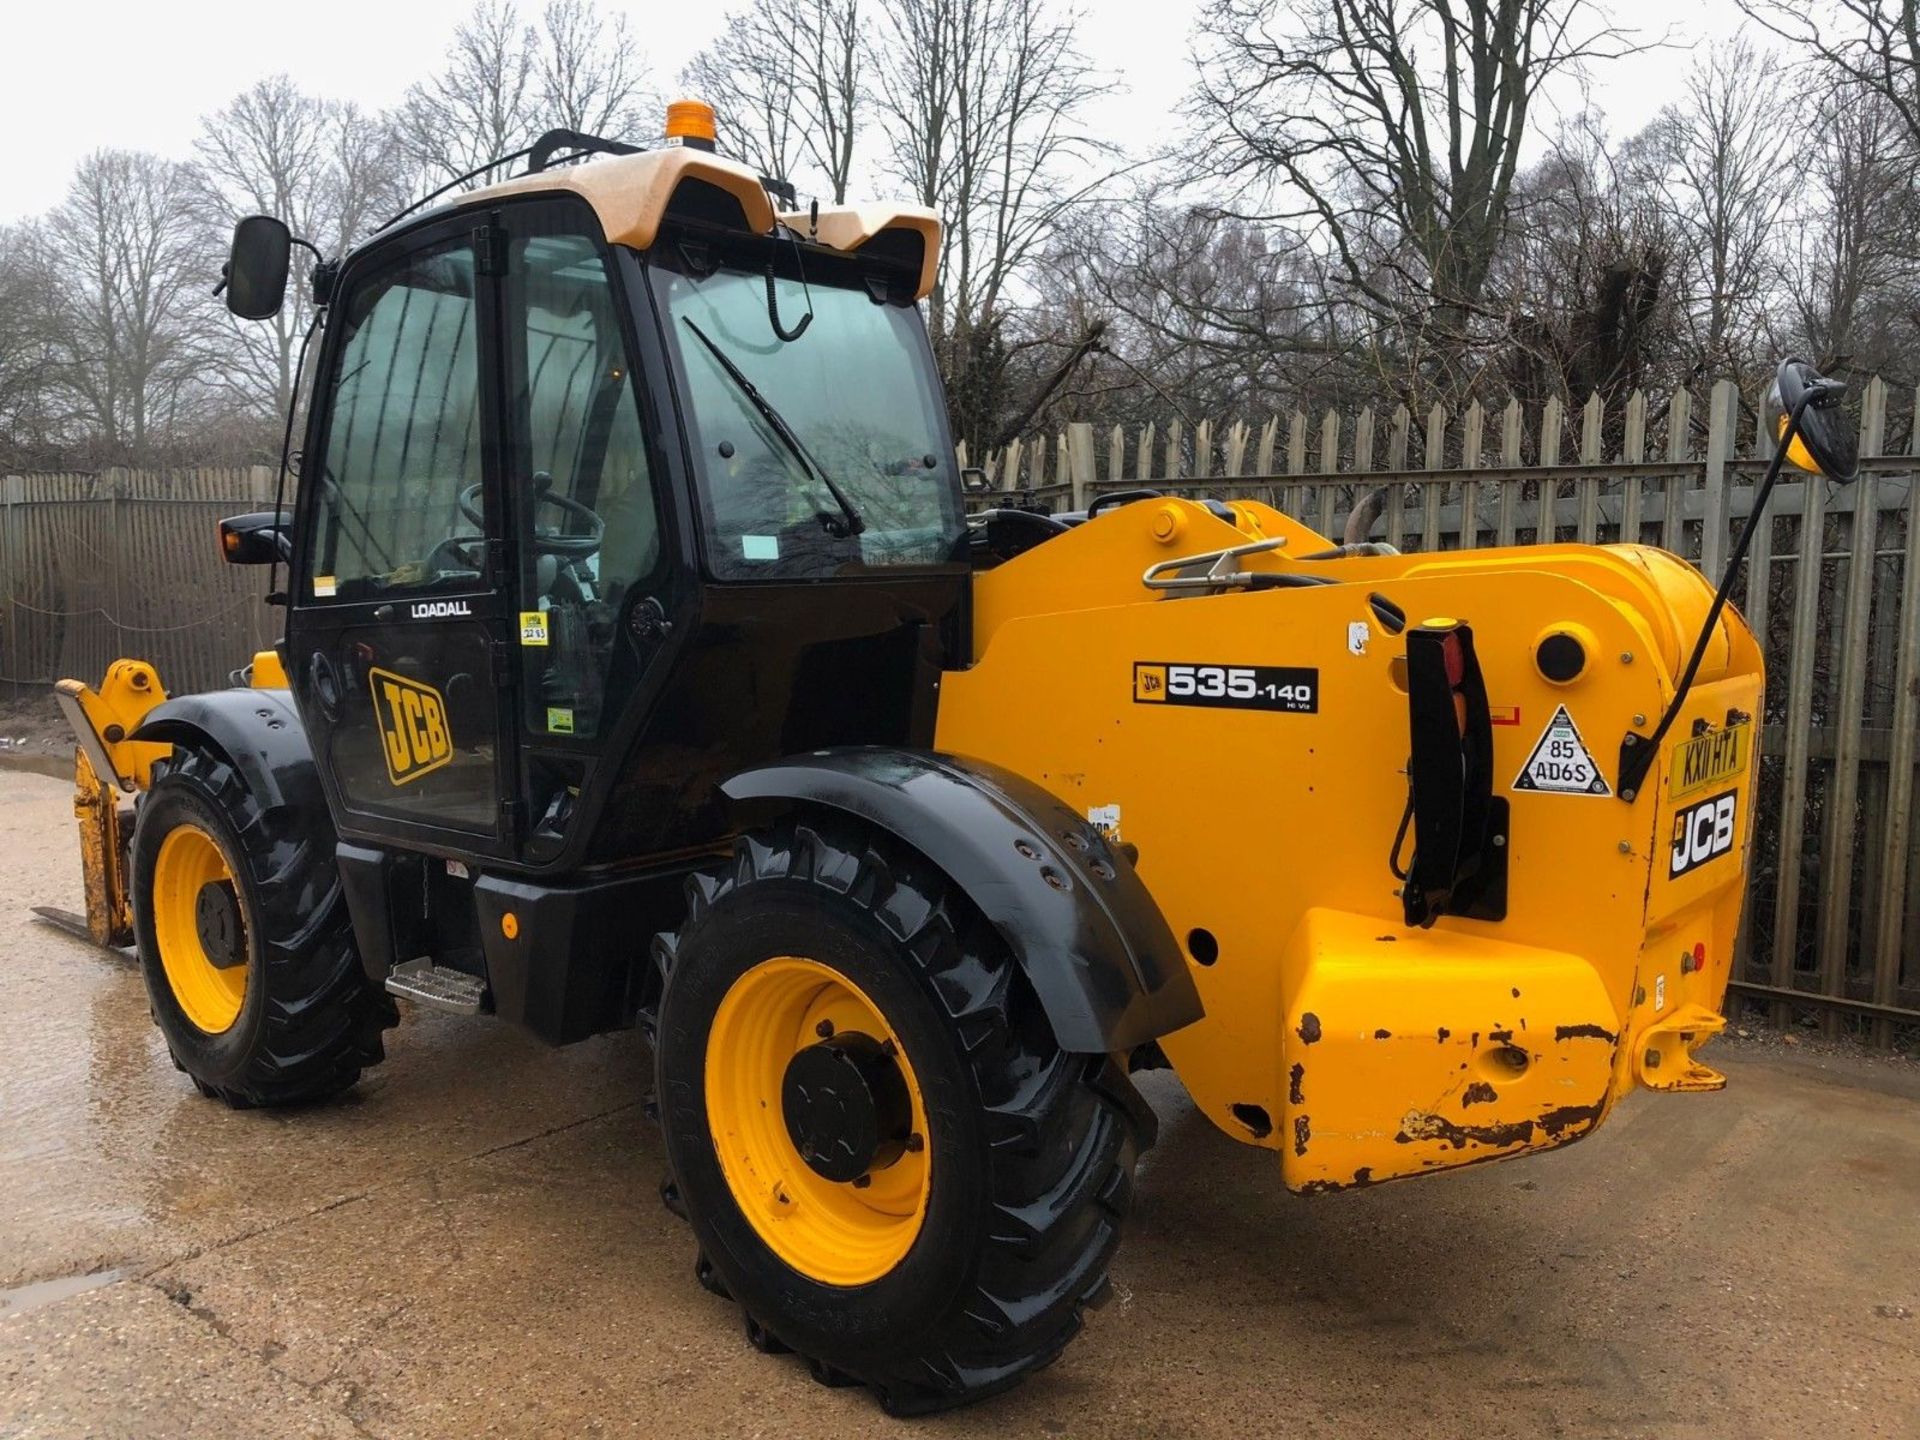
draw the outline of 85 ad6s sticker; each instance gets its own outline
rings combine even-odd
[[[1133,698],[1138,703],[1219,708],[1239,708],[1310,714],[1318,712],[1319,678],[1317,667],[1233,666],[1168,662],[1135,662]]]

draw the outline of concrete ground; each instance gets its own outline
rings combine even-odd
[[[794,1362],[748,1349],[736,1312],[695,1285],[690,1234],[659,1205],[660,1147],[640,1108],[648,1056],[632,1035],[552,1051],[496,1023],[413,1012],[389,1038],[389,1060],[342,1102],[300,1113],[235,1113],[200,1098],[167,1059],[134,968],[28,921],[29,904],[81,904],[66,785],[40,776],[0,772],[0,1010],[10,1042],[0,1079],[0,1436],[225,1436],[684,1435],[1163,1436],[1920,1436],[1920,1072],[1912,1064],[1720,1045],[1732,1088],[1717,1097],[1636,1097],[1593,1139],[1534,1160],[1311,1201],[1288,1196],[1264,1153],[1235,1145],[1196,1116],[1168,1076],[1148,1077],[1164,1121],[1108,1305],[1058,1364],[1011,1395],[958,1414],[896,1426],[862,1392],[820,1388]]]

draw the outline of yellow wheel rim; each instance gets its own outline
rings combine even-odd
[[[249,966],[245,963],[224,968],[214,965],[202,941],[197,910],[201,889],[211,883],[233,883],[233,874],[220,847],[210,835],[192,824],[181,824],[164,837],[155,860],[151,899],[155,938],[162,966],[174,998],[187,1019],[205,1034],[221,1034],[233,1026],[244,1004]],[[246,941],[243,911],[241,942]]]
[[[718,1007],[709,1035],[705,1065],[706,1113],[718,1157],[736,1203],[762,1240],[793,1269],[822,1284],[852,1287],[876,1280],[901,1263],[921,1230],[928,1202],[931,1161],[924,1101],[908,1057],[879,1007],[846,977],[823,963],[796,957],[774,957],[754,966],[735,981]],[[789,1062],[827,1037],[852,1035],[893,1046],[889,1058],[904,1081],[911,1112],[911,1136],[897,1158],[886,1157],[856,1181],[833,1181],[808,1164],[790,1135],[782,1100]]]

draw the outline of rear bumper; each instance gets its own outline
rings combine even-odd
[[[1650,934],[1634,964],[1635,980],[1626,1005],[1617,1004],[1604,977],[1621,966],[1456,929],[1404,930],[1368,916],[1323,908],[1305,912],[1284,953],[1291,997],[1279,1046],[1287,1064],[1286,1103],[1277,1128],[1284,1181],[1297,1192],[1335,1190],[1556,1148],[1591,1133],[1632,1089],[1714,1090],[1725,1080],[1695,1057],[1696,1049],[1720,1030],[1726,973],[1733,935],[1711,903],[1682,912]]]

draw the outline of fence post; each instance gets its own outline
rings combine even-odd
[[[1224,451],[1223,477],[1231,478],[1243,475],[1248,435],[1246,422],[1236,420],[1227,429]]]
[[[1256,453],[1255,473],[1263,477],[1269,477],[1273,474],[1274,454],[1277,441],[1278,425],[1278,415],[1268,417],[1261,430]]]
[[[1583,412],[1580,460],[1583,465],[1599,465],[1604,459],[1604,402],[1598,391],[1591,394]],[[1597,541],[1599,510],[1599,477],[1589,472],[1578,481],[1577,516],[1577,542],[1592,545]]]
[[[1425,430],[1424,478],[1421,487],[1424,520],[1422,550],[1430,554],[1440,549],[1440,513],[1445,491],[1444,482],[1435,482],[1432,477],[1444,469],[1447,413],[1443,405],[1437,401],[1429,408]]]
[[[1388,446],[1388,470],[1397,476],[1388,488],[1387,503],[1387,543],[1398,549],[1404,546],[1404,479],[1410,435],[1411,415],[1409,407],[1403,403],[1396,406],[1391,423]]]
[[[1523,422],[1522,408],[1518,399],[1510,399],[1502,413],[1501,466],[1517,470],[1522,464]],[[1503,548],[1515,544],[1516,500],[1522,483],[1509,476],[1502,480],[1499,496],[1496,543]]]
[[[1858,789],[1873,577],[1877,536],[1876,479],[1871,469],[1861,471],[1852,489],[1853,517],[1843,627],[1838,645],[1841,671],[1836,715],[1838,736],[1827,797],[1821,860],[1820,972],[1822,993],[1831,996],[1845,995],[1855,851],[1855,815]],[[1877,376],[1868,382],[1863,397],[1859,452],[1863,458],[1879,456],[1883,448],[1886,416],[1886,386]],[[1828,1035],[1840,1034],[1842,1015],[1830,1008],[1822,1019]],[[1876,968],[1888,958],[1875,955]]]
[[[1164,478],[1171,480],[1179,479],[1183,467],[1183,460],[1181,455],[1184,425],[1180,419],[1173,419],[1169,424],[1165,450]]]
[[[1558,395],[1552,395],[1543,406],[1538,443],[1538,464],[1545,469],[1560,465],[1562,447],[1563,403]],[[1543,476],[1538,485],[1535,544],[1553,544],[1557,539],[1558,479]]]
[[[1883,859],[1874,952],[1875,959],[1873,1000],[1891,1006],[1897,998],[1908,895],[1907,886],[1916,750],[1916,724],[1920,707],[1920,475],[1909,475],[1906,535],[1900,603],[1894,705],[1891,724],[1885,834],[1881,844]],[[1875,1020],[1872,1038],[1876,1045],[1892,1042],[1891,1021]],[[1910,450],[1920,456],[1920,390],[1914,396],[1916,424]]]
[[[6,613],[6,649],[1,668],[11,680],[16,699],[22,679],[16,597],[16,587],[18,583],[20,508],[24,500],[25,476],[8,474],[0,483],[0,602],[4,602]]]
[[[1118,484],[1125,479],[1124,466],[1125,436],[1123,425],[1116,423],[1111,427],[1109,436],[1108,459],[1108,477],[1110,482]]]
[[[1623,436],[1622,459],[1633,466],[1645,461],[1646,396],[1642,389],[1636,388],[1630,395],[1627,403]],[[1619,537],[1620,543],[1639,544],[1642,502],[1642,477],[1637,473],[1629,473],[1623,480],[1620,517]]]
[[[1685,479],[1679,468],[1688,461],[1691,444],[1691,393],[1681,388],[1671,397],[1668,421],[1667,460],[1677,468],[1666,479],[1665,507],[1662,523],[1661,548],[1679,555],[1683,550]]]
[[[1727,543],[1727,499],[1725,469],[1734,439],[1734,422],[1739,391],[1732,380],[1722,380],[1715,383],[1710,394],[1708,437],[1703,476],[1703,496],[1700,568],[1709,581],[1717,584]]]
[[[1776,879],[1771,983],[1778,988],[1791,988],[1796,954],[1809,766],[1816,634],[1819,620],[1824,528],[1824,485],[1809,482],[1803,486],[1800,544],[1789,647],[1788,684],[1784,717],[1785,746],[1779,819],[1778,872]],[[1791,1015],[1783,1002],[1774,1003],[1772,1017],[1775,1024],[1785,1024]]]
[[[1469,405],[1463,418],[1461,469],[1467,473],[1460,482],[1460,521],[1458,544],[1461,549],[1476,549],[1479,543],[1478,498],[1478,482],[1471,478],[1471,472],[1479,470],[1483,456],[1484,409],[1477,397]]]
[[[1194,447],[1195,451],[1193,476],[1197,481],[1212,478],[1212,423],[1210,419],[1204,419],[1197,424],[1194,431]]]
[[[1010,439],[1001,456],[1001,490],[1012,491],[1018,488],[1020,463],[1022,456],[1022,441],[1017,435]]]
[[[1063,443],[1066,449],[1068,478],[1071,484],[1072,509],[1083,512],[1090,506],[1094,497],[1093,486],[1097,478],[1097,471],[1092,424],[1085,422],[1074,422],[1067,425]]]

